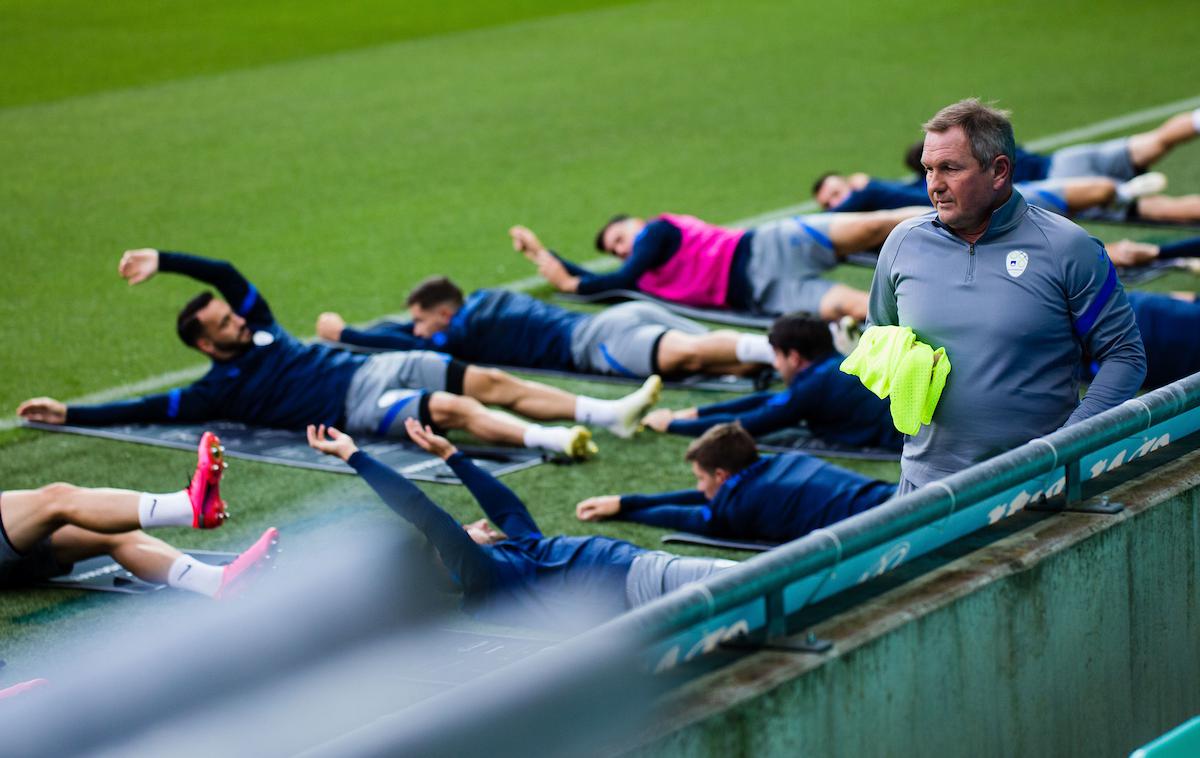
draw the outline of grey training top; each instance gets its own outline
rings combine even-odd
[[[972,245],[958,237],[932,213],[903,222],[890,234],[881,252],[870,295],[869,320],[873,324],[911,327],[919,340],[944,348],[953,366],[931,424],[905,441],[901,475],[916,488],[1063,426],[1091,416],[1135,396],[1145,374],[1145,354],[1134,316],[1102,244],[1066,218],[1028,205],[1016,190],[1007,202],[994,211],[986,233]],[[1077,399],[1084,351],[1101,366],[1082,403]]]

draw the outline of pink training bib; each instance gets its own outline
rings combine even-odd
[[[713,307],[725,307],[729,283],[729,276],[735,250],[745,231],[714,226],[692,216],[663,214],[657,218],[667,221],[681,231],[681,243],[679,249],[664,265],[643,274],[637,281],[639,290],[660,298],[689,305]]]

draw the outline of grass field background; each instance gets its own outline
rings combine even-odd
[[[721,223],[807,200],[812,178],[830,168],[900,175],[902,150],[933,110],[962,96],[979,95],[1013,110],[1019,140],[1026,141],[1197,94],[1194,3],[1015,2],[989,8],[973,3],[790,4],[767,2],[508,2],[357,4],[192,2],[160,5],[0,1],[0,252],[4,263],[0,286],[0,405],[8,409],[34,394],[76,399],[204,363],[173,338],[173,313],[199,286],[167,275],[131,290],[114,273],[121,250],[145,245],[232,259],[259,287],[284,325],[303,337],[321,310],[334,309],[356,322],[398,310],[407,287],[431,273],[448,273],[466,287],[498,284],[533,273],[507,243],[508,225],[527,223],[561,251],[587,261],[595,226],[613,212],[684,211]],[[319,541],[329,530],[396,522],[351,478],[234,461],[225,491],[237,518],[216,533],[165,530],[161,536],[186,547],[233,549],[274,523],[289,537]],[[687,440],[644,436],[627,444],[600,432],[601,458],[584,466],[540,467],[505,479],[532,506],[546,533],[599,531],[653,546],[660,532],[621,523],[588,528],[575,522],[569,506],[592,493],[691,486],[680,457]],[[57,480],[159,491],[180,487],[193,465],[185,453],[8,429],[0,432],[0,487],[11,490]],[[0,644],[10,665],[0,682],[37,673],[37,663],[97,619],[179,600],[29,590],[0,597]],[[1174,191],[1200,191],[1200,145],[1187,146],[1164,164]],[[475,513],[463,488],[429,488],[461,519]],[[621,390],[605,385],[564,383],[573,389],[610,397]],[[1194,290],[1194,278],[1177,275],[1151,286]],[[680,406],[710,397],[668,393],[667,405]],[[1142,239],[1167,240],[1172,232],[1139,230]],[[842,276],[865,287],[867,272],[849,270]],[[873,466],[874,475],[895,478],[894,466]],[[1094,227],[1107,240],[1128,230]]]

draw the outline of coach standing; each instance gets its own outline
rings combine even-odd
[[[1141,338],[1123,289],[1101,244],[1068,219],[1030,206],[1012,186],[1015,141],[1007,114],[970,98],[942,109],[926,125],[922,159],[935,212],[903,223],[892,232],[882,249],[870,294],[869,316],[871,324],[910,326],[921,341],[944,349],[953,366],[931,424],[905,440],[900,495],[1054,430],[1117,405],[1136,394],[1145,374],[1145,356]],[[1084,354],[1100,368],[1083,401],[1079,400],[1079,379]]]

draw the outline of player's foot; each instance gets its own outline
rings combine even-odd
[[[592,439],[591,432],[586,427],[578,425],[570,428],[568,432],[569,436],[564,451],[570,458],[581,460],[589,459],[598,453],[598,447]]]
[[[0,700],[16,696],[33,689],[48,684],[48,680],[41,678],[38,678],[15,684],[0,690]]]
[[[835,349],[843,355],[849,355],[857,346],[862,334],[862,325],[851,316],[845,315],[835,322],[830,323],[830,329]]]
[[[198,460],[196,470],[187,491],[193,510],[193,528],[209,529],[220,526],[227,516],[226,506],[219,494],[219,483],[227,464],[224,458],[224,449],[216,435],[210,432],[204,432],[198,447]]]
[[[1134,177],[1118,185],[1117,190],[1118,197],[1126,201],[1145,196],[1163,193],[1167,186],[1167,178],[1162,172],[1148,172]]]
[[[239,555],[228,565],[224,567],[220,586],[213,598],[217,599],[227,599],[240,593],[244,588],[246,580],[268,566],[278,542],[279,534],[277,528],[271,527],[266,530],[253,545]]]
[[[619,400],[615,401],[618,407],[615,421],[608,426],[609,431],[620,438],[630,438],[637,432],[640,426],[640,419],[658,402],[662,389],[662,379],[657,375],[651,375],[639,389]]]

